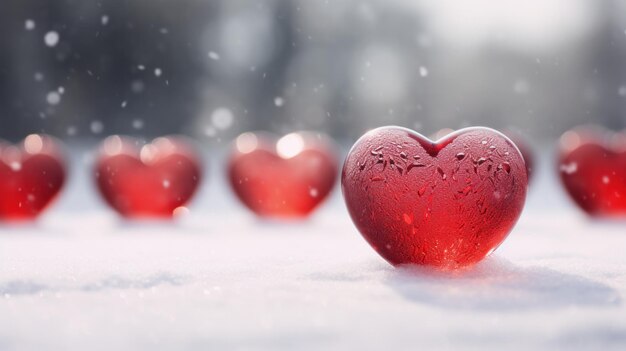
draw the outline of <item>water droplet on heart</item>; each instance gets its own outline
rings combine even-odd
[[[400,155],[401,158],[406,159],[407,159],[407,155],[406,152],[401,152]]]
[[[463,189],[460,191],[459,192],[466,196],[469,194],[472,189],[473,188],[469,185],[467,186]]]
[[[461,152],[457,154],[456,155],[457,160],[461,161],[462,160],[465,158],[466,154],[462,152]]]
[[[411,216],[407,215],[409,214],[404,213],[403,216],[404,221],[408,224],[412,224],[412,220]]]
[[[486,142],[488,141],[484,140],[480,142],[482,143],[481,144],[485,145],[488,143]]]
[[[418,190],[418,194],[420,197],[423,196],[424,192],[425,194],[426,189],[426,185],[423,186],[423,187]]]
[[[483,157],[480,157],[480,158],[476,160],[476,162],[478,165],[482,165],[483,163],[487,161],[487,159]]]
[[[446,180],[447,176],[443,170],[439,167],[437,167],[437,171],[441,176],[443,180]]]
[[[509,163],[507,162],[505,162],[501,164],[502,169],[503,169],[508,173],[512,172],[511,171],[511,167]]]
[[[309,191],[309,195],[314,198],[316,198],[317,197],[319,193],[317,188],[311,188]]]
[[[420,162],[413,162],[412,164],[408,165],[407,169],[407,173],[413,169],[413,168],[418,167],[425,167],[425,165],[423,164],[418,163]]]

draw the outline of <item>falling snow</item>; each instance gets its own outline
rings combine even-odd
[[[530,88],[529,84],[526,80],[522,79],[519,79],[515,82],[514,87],[514,91],[519,94],[524,94],[528,93]]]
[[[60,38],[58,33],[54,31],[49,31],[51,32],[46,33],[44,37],[44,41],[47,46],[50,47],[55,47],[58,43]]]
[[[35,21],[31,19],[29,19],[25,21],[25,29],[30,31],[31,30],[35,29],[36,25]]]
[[[90,130],[95,134],[99,134],[103,132],[104,128],[103,122],[95,120],[97,121],[92,121],[90,125]]]
[[[144,125],[144,124],[143,120],[139,119],[134,119],[132,122],[132,127],[135,129],[142,129]]]
[[[208,126],[210,127],[206,127],[204,131],[205,135],[209,137],[213,137],[217,135],[217,130],[212,126]]]
[[[419,72],[421,77],[425,77],[428,76],[429,72],[427,68],[423,66],[420,66],[419,68]]]
[[[137,94],[143,92],[145,87],[145,84],[140,80],[136,80],[131,83],[131,90],[132,92]]]
[[[46,99],[47,103],[51,105],[58,105],[61,101],[61,94],[58,92],[56,91],[52,91],[47,94]]]
[[[213,60],[218,60],[220,59],[220,55],[217,53],[213,51],[211,51],[208,53],[208,57]]]
[[[282,107],[284,105],[285,101],[282,97],[276,97],[274,100],[274,104],[279,107]]]
[[[233,114],[231,110],[226,108],[219,108],[212,112],[211,119],[212,123],[217,129],[221,129],[223,130],[228,129],[232,125],[234,118]]]

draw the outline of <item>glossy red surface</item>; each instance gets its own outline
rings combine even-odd
[[[65,161],[60,149],[60,143],[53,138],[43,135],[30,135],[23,142],[16,146],[6,143],[0,143],[0,220],[23,220],[35,218],[47,207],[60,191],[65,181],[66,176]]]
[[[528,174],[529,182],[532,180],[534,171],[535,164],[535,159],[533,149],[526,138],[518,132],[510,131],[504,131],[504,134],[516,145],[518,149],[521,153],[524,159],[526,168]]]
[[[569,195],[579,207],[592,216],[626,217],[626,133],[618,134],[587,129],[578,129],[564,134],[561,138],[561,143],[559,159],[559,172],[561,181]]]
[[[458,131],[434,142],[410,130],[398,127],[384,127],[370,131],[358,140],[347,156],[342,173],[342,190],[347,207],[354,223],[363,236],[380,255],[393,265],[410,264],[433,266],[444,269],[453,269],[477,263],[499,246],[513,228],[523,209],[527,188],[527,174],[522,156],[512,142],[502,134],[488,128],[469,128]]]
[[[266,217],[296,218],[308,216],[327,196],[335,185],[338,174],[338,168],[333,143],[325,137],[310,133],[295,133],[289,134],[278,140],[269,134],[259,133],[245,133],[237,138],[228,163],[228,176],[233,190],[242,203],[259,216]]]
[[[196,191],[201,179],[201,162],[188,143],[180,138],[172,137],[157,138],[150,144],[145,145],[139,149],[135,140],[113,136],[104,141],[97,160],[94,173],[97,186],[105,201],[114,209],[124,217],[171,217],[176,209],[187,204]]]

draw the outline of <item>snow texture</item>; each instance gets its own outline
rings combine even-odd
[[[308,221],[283,223],[262,221],[249,214],[235,201],[225,185],[221,164],[213,160],[210,173],[188,216],[173,222],[124,222],[106,208],[97,197],[82,156],[77,155],[70,184],[55,206],[36,224],[5,225],[0,228],[0,350],[122,350],[126,349],[341,350],[523,349],[544,350],[626,350],[626,222],[596,222],[585,217],[569,203],[555,180],[555,166],[544,159],[530,192],[526,210],[512,234],[492,256],[471,270],[445,274],[417,268],[393,268],[381,259],[358,234],[347,215],[337,187],[332,199]]]

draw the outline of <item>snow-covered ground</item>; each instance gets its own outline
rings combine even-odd
[[[345,211],[338,189],[331,200],[311,219],[302,223],[279,223],[258,221],[235,202],[224,184],[220,164],[213,159],[212,170],[188,216],[172,223],[122,222],[99,201],[78,156],[69,185],[59,202],[36,224],[0,227],[0,350],[243,349],[277,349],[346,350],[350,349],[423,350],[441,349],[626,350],[626,222],[592,222],[570,205],[556,182],[546,159],[533,183],[526,210],[515,230],[496,253],[472,270],[445,275],[421,269],[395,269],[383,261],[358,234]]]

